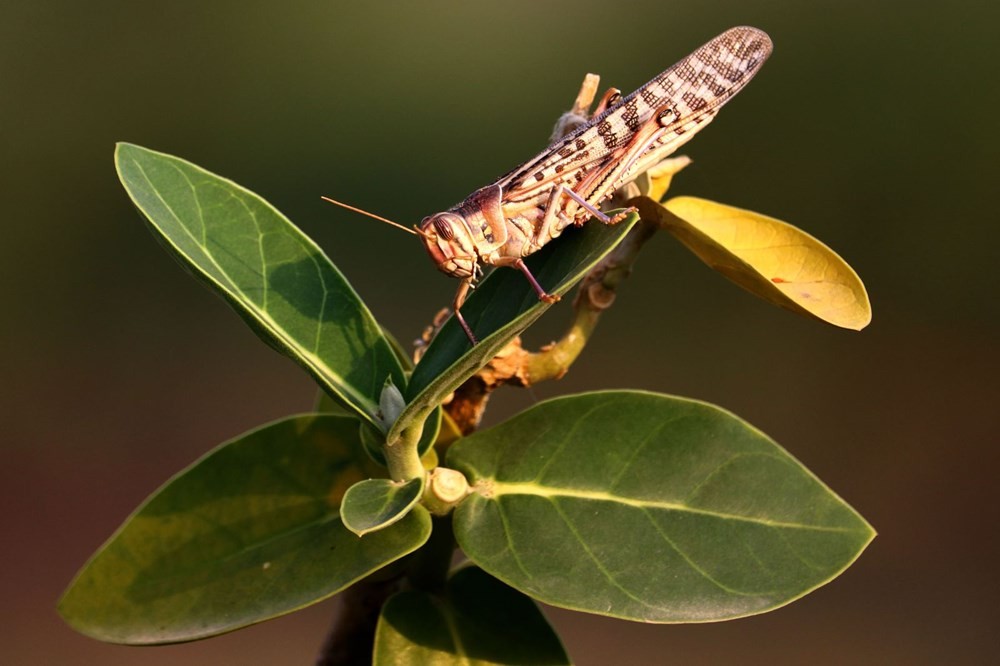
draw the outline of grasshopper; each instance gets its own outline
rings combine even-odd
[[[396,223],[324,197],[328,201],[365,214],[420,236],[428,253],[439,270],[461,280],[451,308],[472,345],[477,339],[461,313],[461,306],[482,271],[481,264],[513,267],[521,271],[541,300],[552,303],[559,299],[540,285],[522,260],[561,234],[569,225],[581,225],[591,218],[614,225],[636,209],[627,209],[610,217],[598,208],[620,187],[632,181],[677,150],[715,117],[721,107],[747,84],[772,51],[772,42],[765,32],[751,27],[736,27],[722,33],[626,97],[614,88],[607,91],[589,120],[550,145],[544,151],[446,211],[426,217],[412,230]]]

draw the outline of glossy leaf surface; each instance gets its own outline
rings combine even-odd
[[[396,594],[384,606],[377,629],[373,662],[375,666],[481,666],[501,664],[547,666],[565,666],[570,662],[557,636],[533,601],[475,567],[465,567],[452,574],[443,595],[434,595],[419,591],[408,591]]]
[[[190,640],[222,633],[296,610],[334,594],[359,579],[423,545],[430,533],[430,515],[418,506],[397,523],[361,539],[341,525],[339,505],[349,486],[380,471],[361,450],[356,419],[324,415],[306,415],[283,420],[250,432],[219,447],[168,482],[136,511],[80,572],[60,602],[60,613],[76,630],[103,641],[136,644],[166,643]]]
[[[772,440],[733,415],[708,404],[656,394],[623,391],[585,394],[546,401],[498,426],[462,439],[449,450],[448,465],[465,473],[477,491],[457,507],[454,519],[455,536],[469,558],[488,572],[534,598],[553,605],[643,622],[696,622],[721,620],[759,613],[784,605],[834,578],[852,563],[875,534],[862,518]]]
[[[391,376],[398,387],[406,385],[401,364],[374,319],[351,286],[319,248],[269,203],[247,189],[183,160],[123,142],[116,149],[116,164],[123,186],[168,250],[205,283],[229,302],[264,340],[303,366],[325,390],[375,424],[379,397],[386,378]]]

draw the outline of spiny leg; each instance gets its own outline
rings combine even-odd
[[[552,235],[551,230],[557,219],[563,219],[567,225],[573,220],[565,214],[565,207],[559,202],[563,196],[569,197],[592,216],[605,224],[615,224],[621,221],[628,215],[636,211],[634,207],[626,209],[613,216],[609,216],[595,206],[590,203],[582,196],[566,185],[560,185],[554,189],[545,210],[545,214],[533,240],[533,244],[538,247],[545,244]]]
[[[564,194],[575,201],[593,217],[605,224],[614,225],[621,221],[630,214],[638,210],[634,207],[629,207],[618,213],[613,216],[609,216],[588,202],[580,195],[575,191],[565,185],[560,188],[561,191],[557,194]]]

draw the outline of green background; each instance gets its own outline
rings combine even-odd
[[[495,398],[493,422],[549,395],[601,388],[640,388],[701,398],[730,409],[774,437],[868,519],[881,535],[843,577],[787,608],[756,618],[708,625],[654,627],[548,610],[577,664],[684,663],[980,663],[995,655],[994,621],[998,371],[996,160],[1000,7],[994,2],[782,1],[348,2],[77,3],[22,0],[0,4],[0,191],[4,207],[0,278],[7,289],[2,335],[0,506],[4,507],[0,662],[14,664],[310,664],[337,606],[332,601],[255,628],[197,644],[141,650],[100,644],[71,632],[55,614],[55,600],[78,567],[149,492],[208,448],[257,424],[310,407],[315,389],[305,373],[264,346],[222,302],[182,273],[144,227],[115,177],[112,143],[124,140],[180,155],[257,191],[300,225],[331,255],[383,323],[406,342],[451,298],[455,285],[435,270],[414,238],[319,201],[324,193],[410,224],[451,204],[542,149],[554,118],[572,102],[584,72],[628,92],[727,27],[747,23],[769,31],[777,48],[759,76],[684,152],[695,159],[672,189],[763,212],[797,224],[837,249],[862,275],[873,299],[875,322],[861,334],[829,328],[765,305],[716,276],[665,236],[652,243],[577,367],[561,382]],[[559,333],[569,309],[565,303],[551,310],[528,337],[536,345]]]

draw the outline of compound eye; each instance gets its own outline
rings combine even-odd
[[[434,220],[433,225],[438,235],[444,240],[449,241],[454,238],[454,233],[450,224],[442,218],[438,218]]]

